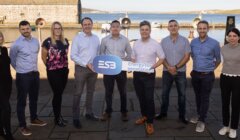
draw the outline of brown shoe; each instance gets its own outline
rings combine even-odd
[[[146,126],[146,131],[147,135],[152,135],[154,132],[154,128],[152,123],[147,123]]]
[[[21,127],[20,130],[21,134],[25,136],[29,136],[33,134],[32,133],[30,129],[26,127]]]
[[[135,121],[135,124],[140,125],[144,124],[146,122],[147,118],[147,117],[144,116],[140,118]]]
[[[108,113],[104,112],[101,118],[99,119],[102,121],[106,121],[110,119],[111,117],[112,116]]]
[[[128,121],[128,117],[127,113],[122,113],[121,119],[123,119],[121,120],[125,122]]]
[[[37,117],[37,119],[31,121],[31,125],[36,126],[43,126],[47,125],[47,123],[41,120],[40,121]]]

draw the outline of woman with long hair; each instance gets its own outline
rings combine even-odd
[[[1,31],[0,34],[0,132],[3,137],[7,140],[12,140],[14,139],[11,132],[11,107],[9,101],[12,89],[12,78],[10,70],[10,59],[8,55],[8,51],[6,47],[3,46],[4,41],[4,37]]]
[[[240,33],[238,29],[236,28],[231,28],[227,33],[228,41],[229,43],[225,45],[221,48],[221,52],[223,57],[223,65],[222,72],[220,78],[220,84],[222,100],[222,108],[223,126],[224,127],[219,130],[219,135],[224,135],[229,134],[227,135],[231,138],[237,138],[237,130],[239,125],[240,105],[240,56],[239,58],[240,50],[240,42],[239,44],[240,37]]]
[[[67,126],[66,125],[67,121],[63,119],[61,113],[62,95],[67,83],[69,70],[68,67],[68,53],[69,45],[68,41],[64,36],[63,28],[60,22],[57,21],[52,23],[51,30],[51,37],[48,38],[43,42],[42,47],[42,59],[44,64],[46,65],[47,75],[48,80],[53,92],[53,97],[52,102],[53,110],[55,118],[55,124],[61,127]]]

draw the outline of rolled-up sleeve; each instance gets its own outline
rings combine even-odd
[[[157,46],[157,52],[156,50],[157,54],[157,57],[160,59],[164,59],[165,57],[165,55],[161,45],[159,44],[158,48]]]
[[[217,43],[215,48],[214,51],[215,56],[216,60],[216,62],[221,62],[221,58],[220,45],[221,44]]]

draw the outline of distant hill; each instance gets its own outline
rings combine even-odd
[[[107,11],[103,11],[95,9],[86,8],[82,8],[82,13],[109,13]]]
[[[226,10],[222,10],[217,9],[213,10],[205,10],[204,9],[203,14],[240,14],[240,9]],[[151,12],[135,11],[126,11],[129,13],[156,13],[171,14],[198,14],[202,11],[181,11],[165,12],[154,12],[156,11]],[[85,8],[83,8],[82,11],[84,13],[116,13],[116,11],[103,11],[95,9]]]

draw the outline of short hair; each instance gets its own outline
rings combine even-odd
[[[91,23],[93,23],[93,20],[89,17],[84,17],[81,21],[81,26],[83,24],[84,20],[90,20]]]
[[[174,22],[178,24],[177,20],[173,19],[172,19],[170,20],[169,20],[168,24],[171,24],[169,23]]]
[[[208,21],[204,20],[200,20],[197,24],[197,26],[200,24],[206,24],[208,28],[209,26],[209,25]]]
[[[238,35],[239,38],[240,36],[240,31],[236,28],[232,28],[228,30],[227,34],[228,36],[230,32],[232,32]]]
[[[151,29],[151,25],[149,21],[143,20],[145,21],[140,22],[139,28],[140,27],[141,29],[141,27],[146,25],[150,27]]]
[[[22,26],[24,26],[29,25],[30,27],[30,23],[28,21],[24,20],[19,23],[19,27]]]
[[[112,24],[117,23],[120,25],[120,22],[117,20],[113,20],[110,25],[112,26]]]

